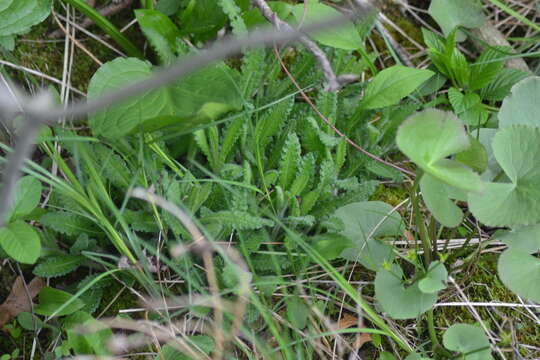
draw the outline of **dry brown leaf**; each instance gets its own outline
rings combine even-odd
[[[353,326],[357,326],[359,324],[359,320],[358,317],[346,313],[343,316],[338,322],[337,325],[337,329],[340,330],[346,329]]]
[[[0,305],[0,328],[1,328],[21,312],[30,312],[32,307],[31,301],[41,290],[45,286],[43,281],[40,277],[35,277],[25,286],[23,278],[19,275],[14,282],[10,293],[4,303]]]
[[[361,326],[362,322],[359,318],[350,314],[344,314],[344,316],[338,321],[337,326],[338,330],[346,329],[355,326]],[[365,343],[372,341],[372,339],[369,333],[362,333],[358,335],[357,334],[354,344],[352,345],[355,350],[359,350]]]
[[[366,343],[372,341],[372,338],[369,333],[362,333],[356,337],[356,339],[353,345],[354,349],[358,350],[359,349]]]

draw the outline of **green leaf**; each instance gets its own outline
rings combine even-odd
[[[113,334],[111,329],[103,326],[89,314],[83,311],[77,311],[68,317],[62,322],[66,330],[68,343],[77,355],[98,355],[105,356],[110,355],[107,345],[112,338]],[[80,329],[82,327],[86,330],[81,333]]]
[[[532,76],[521,81],[512,87],[510,95],[505,98],[498,115],[500,128],[519,124],[523,125],[540,126],[540,98],[540,77]]]
[[[431,308],[437,301],[437,293],[425,293],[420,290],[418,280],[409,285],[404,283],[403,279],[403,271],[398,265],[393,264],[390,270],[382,268],[377,271],[375,282],[375,294],[384,311],[390,316],[395,319],[410,319],[415,318]]]
[[[420,181],[420,187],[423,199],[427,207],[438,222],[447,227],[456,227],[462,222],[463,216],[462,210],[450,199],[450,195],[447,188],[449,186],[440,181],[436,178],[428,174],[424,174]]]
[[[418,286],[420,290],[424,293],[429,294],[436,293],[446,288],[446,282],[448,277],[448,273],[443,263],[438,261],[434,261],[429,266],[427,274],[418,282]]]
[[[224,226],[229,226],[239,230],[250,230],[259,229],[266,226],[273,226],[274,223],[271,220],[255,216],[252,215],[246,212],[238,211],[232,211],[225,210],[217,212],[204,216],[201,220],[201,222],[206,223],[218,223]]]
[[[2,0],[0,3],[0,37],[16,34],[24,33],[30,30],[30,27],[40,23],[48,16],[51,10],[52,0]]]
[[[470,167],[476,171],[481,174],[487,169],[488,163],[488,155],[486,150],[483,144],[478,140],[471,136],[469,137],[471,145],[470,148],[460,153],[456,154],[455,159],[465,165]]]
[[[12,207],[8,218],[12,220],[13,219],[25,216],[31,213],[38,205],[41,197],[42,187],[40,181],[33,177],[29,176],[25,176],[18,180],[15,190],[15,194]]]
[[[503,128],[495,136],[492,143],[494,156],[511,183],[487,183],[485,191],[481,193],[470,193],[468,199],[470,209],[476,218],[485,224],[491,226],[505,226],[528,225],[537,224],[540,220],[540,168],[535,160],[540,158],[540,128],[523,125],[514,125]]]
[[[215,36],[218,31],[227,23],[227,17],[224,13],[216,0],[197,0],[195,1],[188,1],[183,3],[188,3],[184,10],[179,15],[180,24],[182,24],[180,29],[183,35],[194,34],[196,38],[204,41]]]
[[[471,65],[471,69],[469,85],[471,90],[475,90],[482,89],[496,78],[498,73],[504,68],[504,62],[503,58],[507,56],[508,50],[512,50],[511,48],[503,47],[490,47],[481,54],[477,59],[474,64]]]
[[[54,314],[57,316],[63,316],[71,314],[79,310],[85,306],[84,302],[77,298],[73,298],[73,295],[63,291],[49,287],[44,287],[39,294],[39,301],[38,305],[34,306],[34,312],[40,315],[49,316]],[[69,301],[70,303],[66,306],[63,305]],[[62,309],[58,312],[56,311],[62,307]]]
[[[41,244],[39,235],[33,227],[21,221],[17,221],[8,224],[8,225],[0,229],[0,245],[7,254],[14,259],[19,262],[27,264],[32,264],[36,262],[41,252]]]
[[[415,353],[411,353],[404,359],[407,360],[430,360],[429,358],[423,357],[420,355]]]
[[[493,360],[491,354],[489,341],[483,330],[479,327],[467,324],[455,324],[446,330],[443,336],[443,343],[446,348],[450,350],[459,352],[462,356],[462,360]]]
[[[328,46],[348,50],[355,50],[361,47],[363,43],[359,34],[353,23],[347,19],[343,18],[342,24],[333,28],[311,34],[309,35],[322,44]],[[312,0],[308,2],[306,13],[304,4],[295,5],[292,10],[298,24],[308,25],[319,22],[331,20],[343,15],[338,11],[327,5],[320,3],[316,0]]]
[[[529,254],[536,252],[536,250],[540,248],[540,224],[535,224],[535,225],[519,227],[518,228],[503,232],[498,232],[492,236],[493,238],[501,241],[508,245],[509,248],[513,250],[517,250],[525,252]]]
[[[486,20],[481,3],[475,0],[432,0],[428,12],[432,16],[442,29],[445,35],[450,34],[456,27],[477,28],[482,26]],[[466,36],[461,30],[456,35],[456,40],[461,41],[465,40]]]
[[[237,73],[222,63],[189,75],[173,85],[148,92],[94,114],[90,118],[89,123],[94,135],[115,138],[121,137],[142,129],[148,131],[156,130],[165,126],[174,125],[176,129],[190,129],[198,125],[215,119],[222,114],[229,111],[241,108],[242,102],[236,84]],[[89,84],[88,95],[90,99],[99,97],[109,92],[123,87],[137,80],[147,79],[153,75],[151,64],[134,58],[119,58],[102,65],[93,76]]]
[[[508,95],[513,85],[526,78],[529,74],[523,71],[517,69],[509,68],[503,68],[487,86],[481,89],[480,96],[484,99],[492,101],[499,101],[504,99],[504,97]]]
[[[297,172],[300,160],[301,152],[300,142],[296,133],[290,133],[288,136],[283,149],[281,159],[279,165],[279,172],[280,176],[279,178],[280,184],[282,188],[288,190],[291,183],[292,183]]]
[[[311,237],[309,241],[314,249],[323,257],[328,260],[332,260],[338,258],[342,254],[345,249],[350,248],[353,244],[350,238],[347,237],[340,234],[332,233],[328,233],[326,234],[322,234]]]
[[[484,108],[479,95],[475,93],[469,93],[463,94],[455,88],[450,88],[448,92],[448,98],[455,112],[464,123],[471,126],[479,126],[484,124],[488,120],[489,114]]]
[[[299,297],[295,296],[291,300],[287,302],[287,318],[296,329],[301,329],[306,328],[309,314],[309,308]]]
[[[49,212],[42,216],[39,220],[42,225],[63,234],[73,236],[83,233],[97,233],[97,230],[92,226],[93,224],[86,218],[76,214],[63,211],[57,211],[55,212]]]
[[[532,251],[525,251],[515,247],[503,252],[498,261],[498,270],[499,276],[503,283],[511,290],[520,296],[524,298],[535,302],[540,303],[540,288],[538,285],[540,282],[540,259],[530,253],[540,251],[540,244]]]
[[[180,32],[175,24],[165,15],[157,10],[145,9],[139,9],[135,11],[136,18],[145,36],[159,57],[162,63],[166,65],[170,64],[176,59],[175,52],[177,39],[181,36]]]
[[[397,104],[400,100],[409,95],[423,84],[427,80],[434,75],[433,71],[411,68],[399,65],[395,65],[378,73],[368,85],[365,91],[364,98],[361,100],[360,107],[364,109],[375,109],[389,106]]]
[[[398,212],[392,212],[393,208],[388,204],[377,201],[368,201],[348,204],[336,210],[334,217],[338,218],[344,225],[344,229],[339,233],[347,238],[352,242],[354,246],[343,251],[341,255],[345,259],[353,261],[358,261],[364,266],[372,270],[377,270],[385,262],[389,262],[395,257],[392,246],[376,238],[400,236],[404,229],[404,225]]]
[[[214,347],[214,340],[210,336],[204,335],[196,335],[194,336],[188,336],[184,337],[184,341],[198,354],[205,354],[207,358],[209,354],[213,351]],[[170,345],[163,346],[161,354],[156,356],[155,360],[190,360],[193,358],[177,350],[174,346]]]
[[[398,130],[396,141],[399,149],[427,173],[448,184],[467,191],[481,191],[483,187],[480,177],[469,168],[454,160],[445,159],[449,156],[467,150],[470,146],[469,137],[461,121],[451,113],[432,109],[428,109],[412,116],[403,123]]]
[[[85,257],[78,255],[58,255],[56,256],[52,256],[47,258],[41,263],[34,268],[33,273],[38,276],[50,278],[55,277],[62,276],[71,272],[75,270],[85,261]]]

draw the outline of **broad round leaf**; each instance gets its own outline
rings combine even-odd
[[[450,350],[459,352],[466,355],[461,358],[465,360],[492,360],[489,341],[482,329],[476,326],[465,324],[455,324],[446,330],[443,336],[443,343],[446,348]]]
[[[498,261],[498,270],[499,276],[504,284],[511,290],[520,296],[527,299],[540,303],[540,259],[534,256],[529,254],[529,252],[518,249],[511,248],[503,252]],[[540,247],[536,249],[538,251]]]
[[[534,225],[521,227],[500,233],[498,233],[492,237],[503,242],[508,245],[509,248],[525,252],[532,254],[536,252],[540,247],[540,224],[536,224]]]
[[[343,17],[343,25],[340,25],[333,29],[316,32],[309,35],[319,42],[324,45],[347,50],[356,50],[362,46],[362,40],[358,32],[353,23]],[[312,0],[308,2],[307,13],[303,4],[295,5],[292,11],[298,23],[307,25],[323,21],[327,21],[343,15],[338,11],[327,5]]]
[[[500,128],[519,124],[523,125],[540,126],[540,77],[534,76],[522,80],[516,84],[511,89],[511,94],[504,99],[498,115]]]
[[[424,201],[427,207],[438,222],[447,227],[456,227],[462,222],[463,216],[463,212],[450,198],[445,184],[429,174],[424,174],[420,182],[420,187]]]
[[[433,261],[430,265],[427,273],[425,277],[419,281],[419,289],[424,293],[430,294],[435,293],[446,288],[446,282],[448,277],[448,273],[443,263],[437,261]]]
[[[394,319],[408,319],[415,318],[431,308],[437,301],[437,293],[423,293],[419,288],[418,281],[410,285],[406,286],[402,281],[403,275],[403,271],[399,266],[394,264],[390,271],[381,268],[377,273],[375,281],[375,291],[376,297],[385,312]]]
[[[469,191],[480,191],[483,187],[480,177],[469,168],[456,161],[445,158],[470,148],[469,137],[462,123],[454,114],[433,109],[428,109],[409,117],[399,128],[396,139],[399,149],[427,173],[448,184]]]
[[[41,252],[41,242],[38,234],[33,227],[21,221],[17,221],[7,225],[6,227],[0,228],[0,245],[8,255],[17,261],[22,263],[31,264],[35,263],[39,257]]]
[[[460,26],[468,28],[476,28],[482,26],[486,20],[480,1],[470,0],[432,0],[428,12],[437,22],[446,36],[456,27]],[[456,34],[456,41],[462,41],[466,38],[465,34],[460,31]]]
[[[435,74],[429,70],[411,68],[399,65],[396,65],[381,71],[374,78],[368,85],[366,89],[360,105],[363,109],[375,109],[395,105],[402,99],[409,95]]]
[[[537,162],[540,157],[540,128],[523,125],[515,125],[501,129],[496,135],[493,140],[492,146],[495,158],[512,183],[487,183],[484,193],[469,193],[469,205],[472,212],[478,220],[489,226],[512,226],[537,224],[540,220],[540,167]]]
[[[396,212],[392,212],[393,208],[388,204],[377,201],[368,201],[349,204],[338,209],[334,215],[343,222],[344,228],[341,234],[349,239],[353,243],[353,247],[345,249],[340,256],[351,261],[358,261],[364,266],[375,271],[380,267],[382,263],[390,261],[395,257],[392,246],[378,240],[379,237],[387,237],[398,236],[402,234],[404,227],[400,214]]]
[[[9,217],[11,219],[27,215],[38,206],[41,197],[42,187],[40,181],[33,177],[29,176],[25,176],[17,182],[14,201]]]

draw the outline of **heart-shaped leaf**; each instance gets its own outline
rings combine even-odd
[[[504,100],[498,115],[500,128],[518,124],[536,126],[540,126],[540,77],[534,76],[520,81],[512,87],[511,92]]]
[[[540,224],[536,224],[534,225],[521,227],[510,230],[511,231],[497,232],[493,237],[493,238],[503,242],[508,245],[509,248],[526,252],[530,254],[534,253],[536,250],[540,248]]]
[[[480,177],[469,168],[458,162],[445,158],[468,149],[470,145],[469,137],[462,123],[454,114],[433,109],[428,109],[409,117],[399,128],[396,140],[399,149],[427,173],[448,184],[469,191],[480,191],[483,187]]]
[[[426,173],[422,177],[420,181],[420,187],[423,199],[427,207],[438,222],[447,227],[456,227],[462,222],[463,214],[462,210],[450,199],[450,195],[448,189],[448,185],[440,181],[436,178]]]
[[[344,224],[344,228],[341,234],[346,237],[353,243],[353,247],[345,249],[341,254],[342,257],[351,261],[359,261],[363,266],[376,271],[384,262],[388,262],[394,259],[394,255],[392,246],[376,239],[382,237],[391,237],[401,235],[404,229],[404,225],[399,213],[393,212],[393,208],[388,204],[377,201],[367,201],[348,204],[336,210],[334,216],[341,220]]]
[[[469,205],[472,212],[478,220],[489,226],[512,226],[537,224],[540,220],[540,168],[535,160],[540,158],[540,128],[523,125],[513,125],[502,129],[495,136],[492,143],[494,156],[511,183],[487,183],[484,193],[469,193]]]
[[[489,341],[482,329],[476,326],[465,324],[455,324],[446,330],[443,336],[443,343],[446,348],[450,350],[459,352],[463,355],[459,359],[468,360],[493,360],[491,354]]]
[[[431,308],[437,301],[437,293],[425,293],[420,290],[418,280],[410,285],[405,284],[403,280],[403,271],[398,265],[393,264],[390,270],[380,269],[377,273],[375,281],[375,293],[377,299],[386,313],[393,318],[398,319],[408,319],[415,318]]]
[[[446,288],[446,282],[448,277],[448,273],[443,263],[437,261],[433,261],[430,265],[427,273],[424,278],[420,280],[418,285],[420,290],[424,293],[429,294],[436,293]]]

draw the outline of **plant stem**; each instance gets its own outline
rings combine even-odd
[[[418,173],[414,181],[412,190],[411,191],[411,196],[413,207],[414,220],[417,230],[422,242],[423,254],[425,262],[424,266],[427,268],[431,262],[431,245],[429,239],[428,233],[420,213],[419,204],[419,198],[418,189],[420,180],[423,174],[422,173]]]
[[[440,346],[439,340],[438,340],[436,332],[434,325],[434,311],[432,307],[427,313],[427,318],[428,330],[429,334],[432,344],[432,349],[435,353],[435,349]]]

